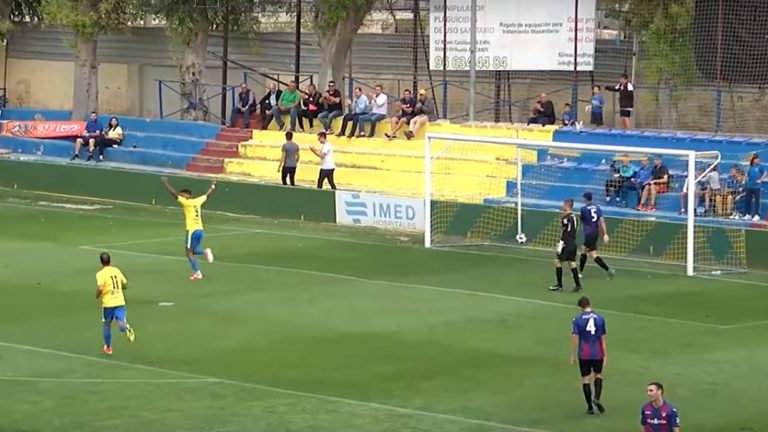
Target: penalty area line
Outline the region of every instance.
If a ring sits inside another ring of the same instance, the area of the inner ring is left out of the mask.
[[[328,401],[333,402],[400,413],[415,416],[427,417],[469,424],[485,426],[494,428],[522,432],[553,432],[545,430],[530,428],[485,420],[464,417],[414,409],[323,394],[299,391],[241,381],[219,378],[135,363],[124,362],[110,358],[105,358],[85,355],[38,347],[7,342],[0,342],[1,347],[60,356],[64,357],[109,364],[155,372],[164,373],[194,379],[260,390],[275,393]]]

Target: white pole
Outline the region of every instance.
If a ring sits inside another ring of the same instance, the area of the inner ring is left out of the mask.
[[[424,161],[425,159],[424,174],[424,185],[425,189],[424,194],[424,220],[425,224],[424,231],[424,244],[426,248],[430,248],[432,243],[431,232],[431,165],[431,138],[426,135],[424,142],[425,154]]]
[[[475,102],[476,80],[477,36],[477,0],[471,0],[470,6],[471,10],[470,17],[470,47],[469,82],[468,115],[470,123],[475,121]]]
[[[516,147],[517,165],[517,234],[523,233],[522,220],[522,182],[523,178],[522,167],[522,159],[521,150],[519,146]]]
[[[695,253],[694,255],[695,238],[694,223],[696,199],[697,197],[696,190],[696,152],[689,154],[688,160],[687,195],[687,219],[686,223],[687,227],[686,232],[686,274],[693,277],[695,273],[694,265]]]

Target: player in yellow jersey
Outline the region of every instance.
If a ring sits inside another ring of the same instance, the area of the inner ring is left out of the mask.
[[[205,194],[198,197],[192,198],[191,190],[183,189],[177,193],[169,183],[167,178],[163,176],[162,180],[165,187],[177,201],[181,207],[185,222],[186,231],[185,238],[185,252],[194,273],[190,276],[190,280],[202,279],[203,275],[200,269],[195,255],[204,255],[208,262],[213,262],[214,258],[213,254],[210,248],[203,250],[201,248],[204,231],[202,216],[202,206],[213,192],[216,186],[214,180]]]
[[[135,341],[135,334],[133,330],[126,321],[125,297],[124,292],[127,288],[127,280],[121,271],[117,268],[111,265],[111,256],[107,253],[100,253],[100,260],[102,267],[96,274],[97,284],[97,288],[96,297],[99,301],[102,307],[103,323],[103,335],[104,341],[103,352],[108,355],[112,355],[111,338],[111,326],[113,321],[117,321],[120,331],[124,333],[130,342]]]

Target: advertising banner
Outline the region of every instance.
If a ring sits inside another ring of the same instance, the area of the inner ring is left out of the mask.
[[[424,231],[425,221],[423,200],[412,198],[403,198],[361,193],[344,192],[336,191],[336,218],[337,224],[378,227],[379,228],[410,231]]]
[[[592,71],[594,61],[596,0],[579,0],[578,19],[573,2],[560,0],[477,0],[476,69],[484,70],[532,71],[536,70],[573,71],[575,46],[578,52],[576,56],[579,71]],[[446,70],[469,70],[470,49],[471,9],[471,0],[430,0],[430,69],[443,70],[444,42],[447,50]]]

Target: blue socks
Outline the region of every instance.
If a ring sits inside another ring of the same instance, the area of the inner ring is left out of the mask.
[[[193,256],[189,256],[188,259],[191,267],[194,272],[198,272],[200,271],[198,263],[195,257]]]
[[[105,346],[110,347],[111,347],[111,326],[106,324],[104,325],[103,326],[103,334],[104,342]]]

